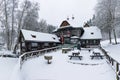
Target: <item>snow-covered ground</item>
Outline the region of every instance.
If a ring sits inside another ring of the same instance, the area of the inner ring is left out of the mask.
[[[10,80],[11,77],[15,66],[16,65],[18,60],[15,58],[6,58],[0,57],[0,80]]]
[[[61,50],[55,52],[49,53],[48,54],[53,56],[52,62],[51,64],[47,64],[47,62],[44,58],[44,56],[41,56],[37,58],[27,60],[23,65],[21,70],[19,69],[18,58],[6,58],[0,57],[0,80],[82,80],[116,80],[116,76],[115,73],[108,63],[107,64],[106,59],[95,59],[91,60],[90,56],[92,53],[92,51],[90,52],[87,50],[84,49],[80,51],[80,55],[83,56],[82,60],[77,59],[79,58],[74,58],[71,60],[70,61],[68,55],[71,55],[72,51],[66,54],[63,54]],[[118,61],[120,61],[119,55],[120,56],[119,50],[120,48],[120,44],[115,45],[109,44],[109,43],[108,39],[107,41],[103,41],[101,42],[101,46],[108,51],[109,55],[111,56]],[[11,54],[10,52],[6,51],[0,52],[2,54]],[[100,52],[101,54],[103,53],[101,52]],[[120,40],[118,40],[119,41],[120,43]]]
[[[93,59],[92,61],[90,57],[91,53],[85,50],[82,50],[80,54],[80,55],[84,57],[83,58],[82,60],[76,59],[78,58],[74,58],[71,60],[70,61],[68,55],[69,55],[72,53],[70,52],[66,54],[63,54],[61,50],[59,50],[59,51],[51,53],[48,53],[53,56],[53,59],[51,64],[47,64],[47,62],[44,58],[44,56],[41,56],[37,58],[33,59],[31,59],[25,62],[22,67],[21,71],[22,77],[23,79],[21,80],[82,80],[80,79],[85,80],[115,80],[115,74],[114,72],[104,59],[103,60],[101,59]]]
[[[108,40],[101,42],[103,48],[107,51],[109,55],[117,61],[120,62],[120,50],[119,52],[120,46],[120,39],[117,40],[119,44],[115,45],[117,44],[109,44],[109,41]],[[112,43],[114,40],[113,38]]]

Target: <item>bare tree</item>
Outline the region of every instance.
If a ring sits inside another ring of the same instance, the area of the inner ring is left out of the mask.
[[[47,26],[47,31],[48,33],[52,33],[53,31],[54,29],[55,31],[56,26],[50,25]]]
[[[95,21],[95,25],[99,26],[101,30],[102,29],[105,33],[106,31],[109,35],[109,39],[111,44],[111,33],[115,27],[115,22],[116,16],[115,12],[116,14],[116,8],[119,7],[115,4],[118,4],[118,0],[99,0],[95,10],[96,12],[95,16],[96,16],[95,20],[93,21]]]
[[[8,23],[9,25],[8,21],[8,17],[7,4],[7,0],[4,0],[4,8],[5,20],[5,24],[4,24],[6,31],[7,43],[7,49],[10,50],[10,45],[11,47],[10,42],[10,36],[9,38],[10,34],[9,26]]]
[[[25,15],[24,19],[23,23],[24,21],[23,26],[23,28],[29,30],[35,30],[33,31],[37,30],[38,24],[39,15],[38,14],[39,8],[39,4],[37,3],[33,3],[29,2],[29,8],[26,13],[26,17]]]
[[[17,47],[18,47],[19,39],[20,30],[23,28],[25,28],[25,30],[27,26],[27,28],[31,26],[34,28],[34,27],[33,23],[34,22],[34,25],[36,21],[37,24],[38,14],[38,12],[37,12],[39,9],[39,4],[37,3],[32,3],[28,0],[24,0],[24,1],[21,6],[20,9],[19,11],[18,9],[17,19],[18,25],[17,30],[18,34],[17,32],[18,36],[17,34],[17,40],[13,51],[15,52]],[[33,19],[33,18],[34,18],[35,15],[36,17],[35,16],[36,19]],[[31,20],[31,21],[29,23],[29,20]],[[34,20],[33,22],[32,20],[32,18],[33,20]]]
[[[39,22],[38,31],[43,32],[47,32],[47,24],[46,20],[43,19]]]

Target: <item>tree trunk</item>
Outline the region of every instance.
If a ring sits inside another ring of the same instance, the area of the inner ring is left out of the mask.
[[[111,38],[111,30],[109,30],[109,37],[110,45],[112,43]]]
[[[17,36],[17,40],[15,44],[14,50],[12,51],[16,53],[16,50],[18,46],[19,42],[20,31],[22,27],[22,22],[24,15],[24,13],[26,9],[27,4],[27,0],[25,0],[25,3],[23,8],[22,13],[19,20],[17,32],[18,32]]]
[[[114,36],[115,42],[116,45],[117,43],[117,41],[115,29],[113,29]]]
[[[6,39],[7,43],[7,49],[10,50],[10,33],[8,25],[8,18],[7,5],[6,0],[4,0],[5,13],[5,25],[6,33],[7,41]]]
[[[11,49],[13,49],[14,38],[13,40],[14,36],[13,38],[14,26],[14,13],[15,5],[15,1],[13,0],[13,1],[12,5],[13,3],[12,10],[12,24],[11,37],[11,42],[10,46],[11,44]]]

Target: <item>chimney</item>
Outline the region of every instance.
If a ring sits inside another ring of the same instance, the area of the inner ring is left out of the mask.
[[[69,17],[67,17],[67,20],[69,20]]]
[[[72,20],[76,19],[75,18],[73,14],[72,16]]]

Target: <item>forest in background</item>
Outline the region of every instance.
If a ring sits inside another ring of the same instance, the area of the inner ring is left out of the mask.
[[[56,26],[48,24],[45,19],[40,20],[39,14],[40,8],[40,4],[36,2],[32,2],[28,0],[23,0],[23,2],[19,2],[19,0],[1,0],[0,3],[0,29],[1,33],[0,35],[2,36],[3,40],[6,44],[7,49],[9,50],[13,50],[14,46],[17,44],[20,31],[20,29],[24,29],[36,31],[41,32],[52,33],[52,32],[56,27]],[[87,23],[91,26],[97,26],[101,29],[103,37],[103,39],[109,39],[111,44],[111,39],[114,38],[115,38],[116,44],[117,42],[116,38],[119,38],[120,36],[120,0],[97,0],[97,3],[95,9],[95,14],[94,14],[92,19],[88,20]]]
[[[111,42],[111,38],[119,38],[120,36],[120,0],[97,0],[97,3],[95,9],[95,14],[94,14],[92,19],[90,19],[87,23],[92,26],[97,26],[101,29],[103,37],[103,39],[110,39],[110,44]]]

